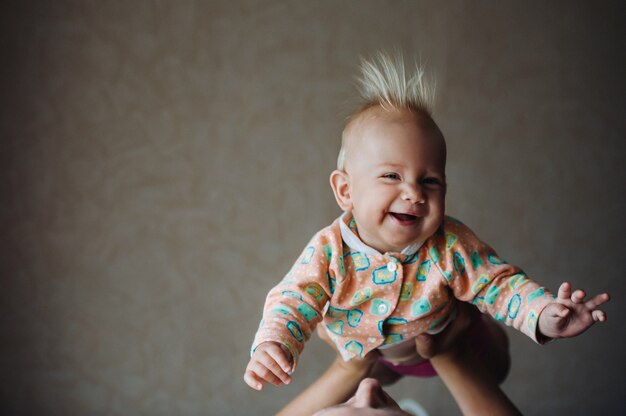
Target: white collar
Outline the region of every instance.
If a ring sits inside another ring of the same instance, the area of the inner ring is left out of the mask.
[[[373,256],[380,256],[383,254],[364,243],[349,227],[346,223],[345,219],[349,216],[348,212],[344,212],[340,218],[340,230],[343,241],[352,249]],[[404,248],[401,252],[401,254],[409,256],[415,254],[422,245],[424,241],[420,241],[412,244]]]

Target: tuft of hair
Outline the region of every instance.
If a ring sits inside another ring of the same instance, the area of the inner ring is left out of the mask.
[[[388,111],[405,109],[415,113],[421,113],[432,119],[432,111],[435,95],[435,84],[428,81],[425,77],[425,70],[416,63],[408,74],[402,53],[390,55],[381,51],[370,59],[361,59],[360,75],[357,79],[360,96],[360,108],[348,118],[348,123],[370,107],[379,106]],[[337,162],[337,168],[343,171],[346,157],[346,151],[342,138],[342,143]]]
[[[427,114],[431,117],[435,93],[435,85],[428,82],[424,75],[424,69],[416,64],[411,72],[407,72],[402,54],[390,55],[384,52],[380,52],[371,59],[362,59],[360,67],[361,73],[357,80],[362,101],[361,111],[372,106],[379,105],[387,110],[398,109],[406,109]]]

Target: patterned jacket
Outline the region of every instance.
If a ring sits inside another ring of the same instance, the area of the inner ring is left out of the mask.
[[[315,235],[284,279],[268,293],[262,320],[252,347],[252,352],[261,342],[274,341],[287,347],[291,352],[295,366],[306,341],[318,323],[322,321],[345,361],[360,357],[381,346],[398,343],[424,332],[436,332],[448,323],[458,301],[469,302],[477,306],[480,311],[519,330],[537,342],[537,319],[544,307],[555,298],[546,290],[529,279],[520,268],[506,263],[497,256],[493,249],[478,239],[470,229],[459,221],[447,216],[435,234],[429,238],[413,253],[379,253],[372,249],[360,251],[345,244],[346,230],[357,232],[351,215],[345,214]]]

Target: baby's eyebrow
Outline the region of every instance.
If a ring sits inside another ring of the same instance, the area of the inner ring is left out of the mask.
[[[393,168],[399,168],[403,167],[403,165],[398,163],[384,162],[382,162],[377,165],[378,167]]]

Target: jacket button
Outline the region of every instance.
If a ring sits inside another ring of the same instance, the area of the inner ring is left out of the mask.
[[[378,307],[378,311],[380,314],[384,314],[386,313],[388,308],[386,304],[381,303]]]
[[[391,262],[387,263],[387,269],[391,272],[393,272],[397,270],[397,264],[394,262]]]

